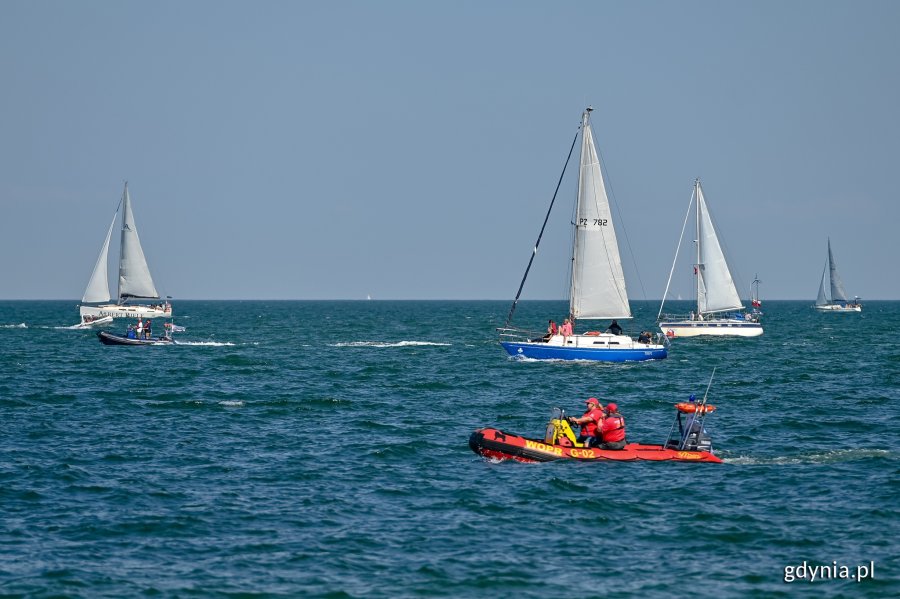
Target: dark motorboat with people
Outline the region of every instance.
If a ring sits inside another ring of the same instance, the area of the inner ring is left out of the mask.
[[[97,334],[100,342],[105,345],[127,345],[131,346],[140,345],[163,345],[176,344],[172,334],[175,330],[183,330],[183,327],[177,327],[171,323],[165,323],[165,330],[162,336],[153,337],[150,333],[148,329],[138,329],[133,326],[129,326],[128,331],[124,335],[112,333],[105,331],[98,331]]]
[[[587,418],[568,417],[562,408],[554,408],[543,439],[528,438],[493,428],[478,429],[470,435],[469,446],[474,452],[484,457],[497,460],[512,460],[520,462],[545,462],[566,459],[582,461],[671,461],[721,463],[721,459],[713,454],[711,439],[703,426],[706,415],[714,411],[715,407],[706,403],[705,399],[695,404],[693,394],[689,402],[675,404],[676,416],[666,441],[662,446],[623,442],[617,445],[602,442],[599,447],[583,435],[577,437],[570,424],[580,423]],[[587,401],[589,408],[598,406],[594,397]],[[606,449],[601,447],[613,445],[622,449]]]

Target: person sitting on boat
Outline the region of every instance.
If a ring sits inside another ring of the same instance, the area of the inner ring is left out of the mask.
[[[600,438],[600,443],[595,446],[601,449],[612,450],[620,450],[624,449],[626,443],[625,438],[626,435],[624,418],[618,412],[617,404],[610,402],[605,409],[606,416],[602,421],[598,430],[598,434]]]
[[[594,397],[592,397],[585,401],[587,408],[586,412],[580,417],[568,417],[569,424],[577,424],[581,425],[581,432],[576,441],[584,444],[588,448],[597,441],[598,425],[603,417],[603,409],[598,399]]]
[[[611,333],[614,335],[622,335],[623,330],[617,322],[617,320],[613,320],[610,326],[608,327],[607,332]]]
[[[648,331],[642,331],[639,336],[638,338],[638,342],[640,343],[649,344],[651,341],[651,333]]]
[[[558,334],[558,326],[552,319],[548,321],[547,333],[542,340],[549,341],[554,335]]]

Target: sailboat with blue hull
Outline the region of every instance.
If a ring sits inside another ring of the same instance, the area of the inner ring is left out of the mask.
[[[658,333],[654,338],[647,332],[636,339],[626,334],[616,325],[605,331],[600,330],[575,332],[575,324],[594,320],[618,321],[632,318],[612,215],[591,127],[590,116],[593,109],[589,107],[583,112],[581,126],[572,143],[567,160],[521,283],[504,327],[499,329],[501,346],[512,356],[540,360],[584,360],[610,362],[640,361],[667,358],[669,342]],[[510,326],[515,309],[537,251],[554,203],[580,132],[581,146],[578,187],[576,202],[569,301],[569,319],[573,325],[572,330],[536,332]]]

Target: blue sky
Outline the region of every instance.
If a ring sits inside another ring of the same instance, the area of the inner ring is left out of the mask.
[[[897,182],[900,92],[900,3],[872,1],[638,2],[60,2],[8,0],[0,4],[0,299],[81,298],[126,179],[145,251],[159,291],[177,298],[376,299],[511,299],[514,295],[585,105],[594,105],[594,130],[618,213],[631,299],[661,298],[695,177],[700,176],[742,295],[758,272],[763,299],[815,299],[829,235],[847,292],[869,299],[900,299]],[[566,295],[573,177],[563,188],[523,298],[562,298]],[[675,274],[687,287],[689,272]]]

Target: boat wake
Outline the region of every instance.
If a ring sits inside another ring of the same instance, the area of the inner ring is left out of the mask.
[[[892,458],[892,451],[880,449],[841,449],[836,450],[787,456],[757,457],[744,456],[724,458],[723,461],[728,464],[741,465],[783,465],[839,463],[872,458]]]
[[[23,322],[24,323],[14,324],[8,324],[0,325],[0,328],[17,328],[24,329],[29,327]]]
[[[422,341],[379,342],[373,341],[356,341],[352,342],[329,344],[333,347],[366,347],[383,348],[404,347],[427,346],[450,346],[450,343],[445,343]]]
[[[217,347],[230,346],[234,346],[237,344],[230,342],[200,341],[186,341],[176,340],[175,343],[177,345],[190,346],[206,346]]]

